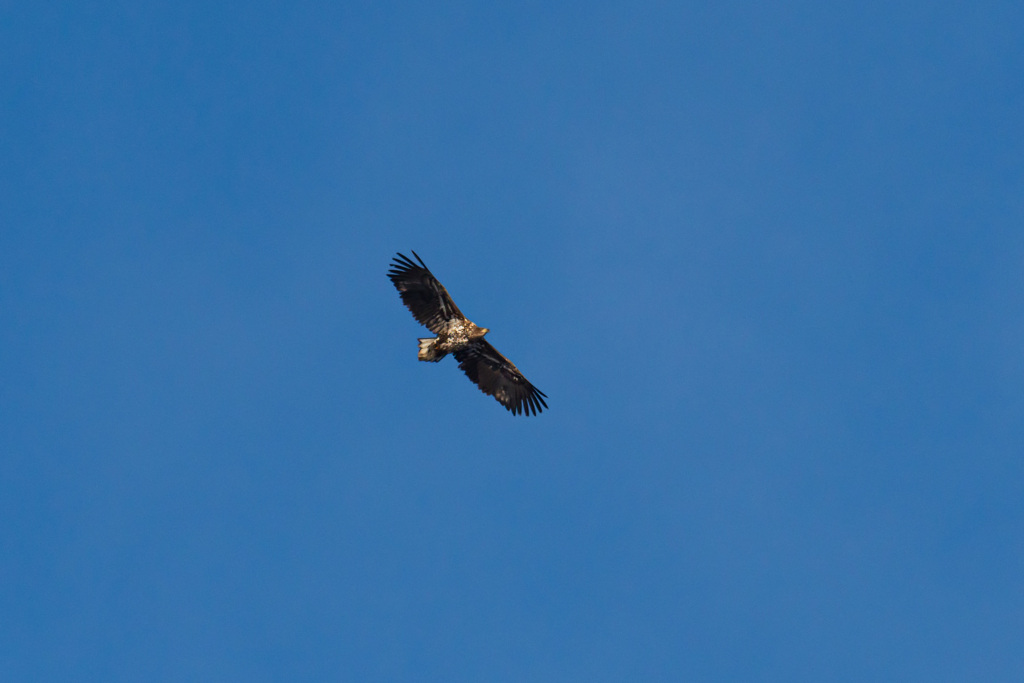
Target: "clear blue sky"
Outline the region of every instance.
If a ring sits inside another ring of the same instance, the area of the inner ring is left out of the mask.
[[[394,2],[181,2],[5,3],[0,21],[0,679],[15,681],[345,680],[352,681],[1024,681],[1024,6],[1019,2],[398,3]],[[450,358],[437,365],[416,362],[418,327],[384,275],[393,253],[416,249],[463,309],[550,399],[541,417],[514,418],[465,379]]]

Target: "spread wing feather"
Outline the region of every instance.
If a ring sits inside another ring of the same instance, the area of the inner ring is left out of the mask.
[[[414,250],[412,255],[418,260],[418,264],[400,253],[394,258],[388,276],[398,290],[404,304],[419,322],[436,334],[440,332],[447,321],[466,318],[452,300],[446,289],[432,274]]]
[[[494,396],[499,402],[514,414],[536,415],[548,406],[544,400],[546,395],[531,384],[514,365],[488,342],[479,338],[463,349],[455,351],[454,355],[464,373],[486,394]]]

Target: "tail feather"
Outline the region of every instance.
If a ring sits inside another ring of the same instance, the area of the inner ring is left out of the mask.
[[[419,345],[418,357],[419,361],[438,362],[447,354],[438,350],[435,346],[437,338],[423,338],[418,339]]]

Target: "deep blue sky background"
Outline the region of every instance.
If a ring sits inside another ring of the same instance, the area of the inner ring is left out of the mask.
[[[718,3],[205,3],[4,3],[0,15],[0,676],[6,680],[555,680],[1024,681],[1024,6],[1020,2]],[[384,275],[393,252],[416,249],[468,314],[550,399],[540,418],[514,418],[467,381],[450,359],[437,366],[416,362],[417,326]]]

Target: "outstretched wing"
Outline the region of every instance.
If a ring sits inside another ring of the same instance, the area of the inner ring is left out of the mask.
[[[414,250],[413,254],[419,262],[418,264],[399,252],[394,258],[388,276],[400,294],[404,304],[419,322],[436,334],[440,332],[446,322],[455,319],[466,319],[452,300],[446,289],[432,274]]]
[[[531,384],[514,365],[488,342],[481,338],[475,340],[464,348],[453,352],[460,367],[470,379],[485,393],[493,396],[513,414],[536,415],[548,406],[544,400],[546,395]]]

